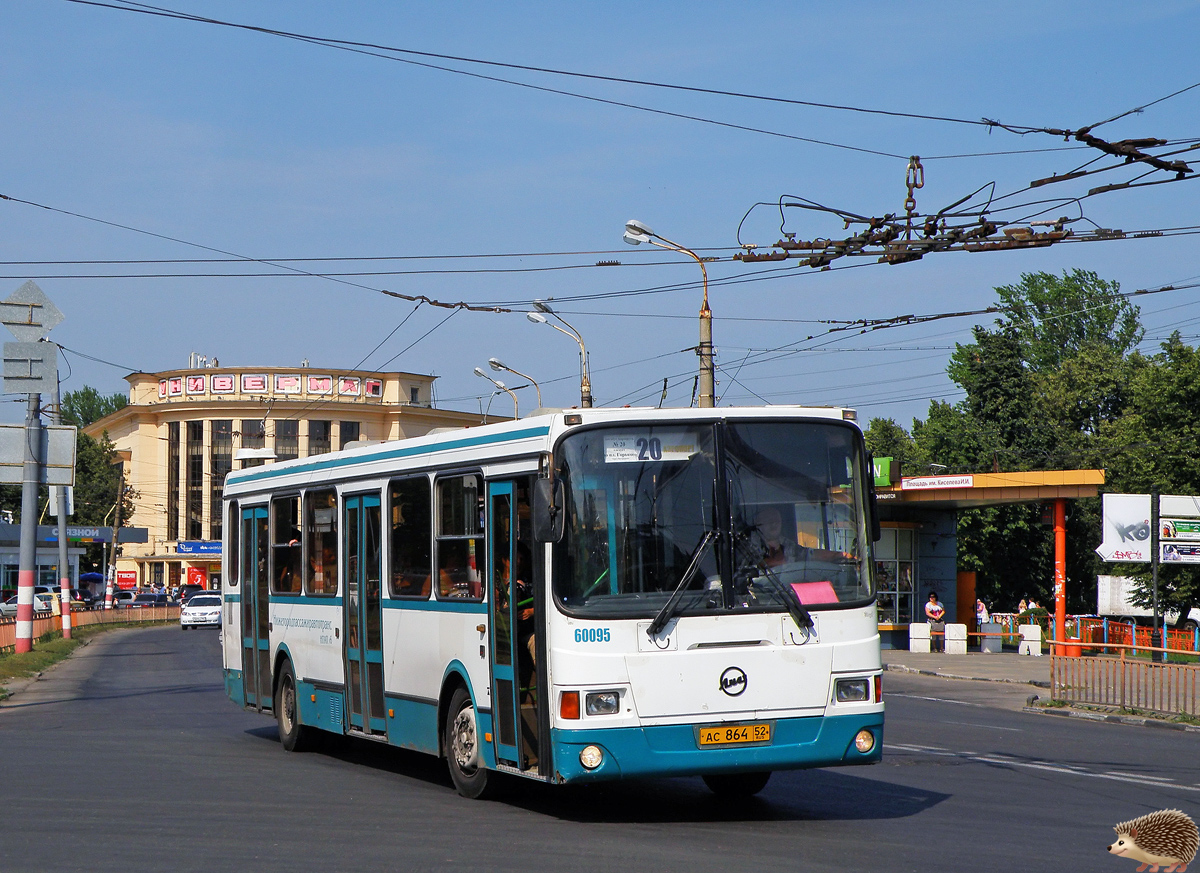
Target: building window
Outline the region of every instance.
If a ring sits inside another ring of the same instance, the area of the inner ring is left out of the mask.
[[[167,540],[174,541],[179,539],[180,496],[180,426],[178,421],[168,422],[167,496]]]
[[[150,564],[150,577],[149,582],[151,586],[156,588],[162,586],[164,582],[164,562],[154,562]]]
[[[275,444],[274,449],[277,461],[282,461],[294,459],[299,457],[299,422],[295,420],[275,420]]]
[[[242,448],[260,449],[265,447],[265,434],[262,420],[241,420],[241,444]],[[243,469],[264,465],[264,459],[257,459],[246,459],[241,462]]]
[[[410,387],[410,402],[414,405],[419,405],[420,401],[420,392],[418,387]]]
[[[218,540],[222,539],[222,518],[221,507],[223,495],[223,485],[226,475],[232,470],[233,420],[215,420],[211,423],[212,431],[210,454],[210,508],[211,525],[210,540]]]
[[[309,443],[308,454],[311,456],[330,452],[332,447],[331,438],[331,428],[332,422],[327,420],[310,420],[308,424],[309,432]]]
[[[204,421],[191,421],[187,423],[186,452],[186,488],[187,492],[186,537],[191,540],[199,540],[203,538],[202,522],[203,518],[204,480],[203,476],[204,458]]]
[[[360,438],[360,423],[353,421],[342,421],[340,424],[340,448],[344,449],[348,443],[352,442]]]
[[[879,624],[907,624],[914,621],[913,591],[915,586],[914,571],[914,550],[915,530],[903,528],[882,528],[880,540],[875,544],[875,553],[878,589],[877,610]]]
[[[178,562],[171,562],[168,566],[168,588],[176,591],[180,587],[182,575],[182,565]]]

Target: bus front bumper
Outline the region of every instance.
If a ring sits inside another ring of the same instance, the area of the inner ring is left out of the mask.
[[[677,725],[578,730],[557,728],[552,730],[556,782],[585,782],[644,776],[679,776],[741,771],[766,771],[866,764],[876,763],[881,759],[884,715],[882,711],[858,715],[822,716],[774,720],[772,742],[762,745],[700,748],[695,725]],[[600,765],[588,770],[580,761],[580,754],[589,746],[598,747],[602,755]],[[863,729],[870,732],[875,742],[866,754],[857,750],[854,739]]]

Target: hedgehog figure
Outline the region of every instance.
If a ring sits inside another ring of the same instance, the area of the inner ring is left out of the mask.
[[[1113,826],[1118,838],[1108,849],[1110,853],[1143,862],[1137,869],[1138,873],[1143,873],[1148,869],[1153,873],[1157,873],[1160,866],[1165,866],[1166,873],[1183,873],[1196,854],[1200,840],[1200,833],[1192,819],[1181,811],[1172,809],[1159,811]]]

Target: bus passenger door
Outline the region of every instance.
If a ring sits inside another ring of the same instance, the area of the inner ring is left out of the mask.
[[[242,566],[242,587],[243,690],[245,706],[261,710],[271,710],[273,702],[272,697],[269,629],[269,576],[267,567],[268,547],[268,512],[265,506],[243,509],[241,516]]]
[[[379,495],[359,495],[345,498],[344,517],[346,573],[345,632],[344,638],[349,720],[351,731],[373,734],[386,734],[383,692],[383,663],[381,629],[381,511]]]
[[[523,770],[537,767],[539,756],[536,672],[532,643],[534,637],[532,561],[519,537],[521,506],[528,505],[528,489],[520,482],[489,482],[488,527],[490,564],[489,575],[490,594],[488,598],[491,633],[490,651],[493,699],[494,740],[497,759]]]

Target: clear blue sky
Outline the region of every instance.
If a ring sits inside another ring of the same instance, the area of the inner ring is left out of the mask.
[[[493,355],[543,381],[548,406],[578,402],[577,351],[568,338],[521,316],[533,298],[551,298],[587,340],[597,403],[654,404],[667,376],[670,406],[689,402],[696,363],[699,268],[686,257],[621,243],[624,222],[636,217],[667,237],[720,258],[709,266],[721,404],[802,403],[854,405],[863,417],[922,418],[931,398],[960,399],[944,372],[947,356],[984,316],[805,340],[829,327],[815,322],[978,309],[1023,272],[1084,267],[1133,290],[1182,282],[1200,273],[1194,236],[1068,245],[1036,251],[940,254],[896,267],[847,258],[836,271],[731,262],[741,218],[754,203],[791,195],[870,217],[903,210],[906,155],[921,155],[926,172],[917,207],[932,212],[993,181],[1002,195],[1095,158],[1089,150],[1028,152],[1071,145],[1049,135],[697,94],[430,59],[424,62],[788,135],[775,136],[605,104],[256,33],[53,0],[9,0],[0,7],[0,194],[252,258],[345,258],[293,264],[308,272],[365,273],[340,282],[314,277],[221,277],[197,274],[281,272],[261,263],[197,263],[214,252],[18,203],[0,202],[0,298],[32,276],[68,317],[50,336],[68,349],[65,387],[124,391],[127,371],[183,368],[193,350],[232,364],[381,368],[436,374],[439,404],[467,410],[488,402],[490,386],[471,372]],[[788,4],[284,3],[177,0],[175,10],[268,28],[470,58],[876,109],[1040,127],[1074,128],[1100,121],[1199,82],[1200,4],[1087,2]],[[1083,213],[1098,226],[1137,230],[1200,225],[1200,182],[1180,182],[1089,198]],[[1094,131],[1107,139],[1200,137],[1199,87]],[[1174,327],[1196,340],[1200,292],[1194,288],[1141,299],[1149,351]],[[788,208],[786,229],[802,239],[847,235],[833,216]],[[457,313],[423,306],[416,310],[379,290],[517,309],[517,314]],[[767,248],[780,236],[778,208],[761,207],[744,222],[740,239]],[[1135,175],[1120,169],[1022,196],[1073,196]],[[182,263],[29,265],[12,262],[158,260]],[[899,157],[813,144],[788,137],[815,139]],[[15,402],[3,404],[3,419],[20,418]],[[677,286],[674,290],[618,296],[617,292]],[[533,390],[522,390],[522,410],[534,407]],[[1021,154],[937,158],[1016,150]],[[1051,212],[1077,217],[1078,205]],[[492,411],[512,411],[504,396]]]

